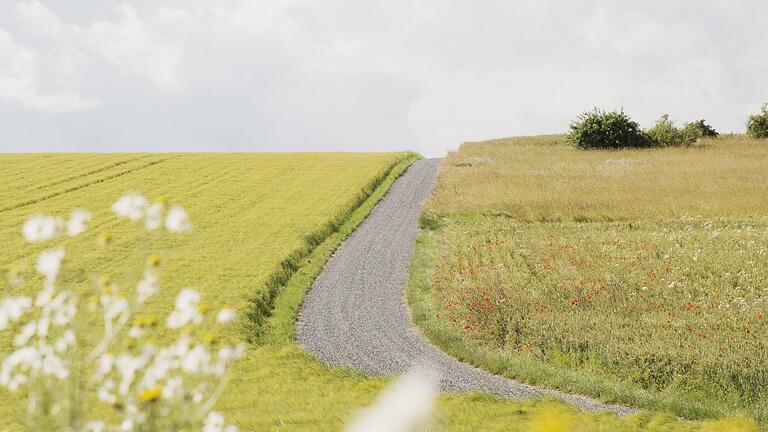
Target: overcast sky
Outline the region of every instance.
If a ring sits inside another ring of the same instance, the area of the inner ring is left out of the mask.
[[[413,150],[435,157],[465,141],[515,135],[563,132],[578,113],[594,107],[623,108],[645,127],[666,111],[678,122],[704,117],[720,131],[743,131],[747,115],[768,101],[768,0],[577,1],[329,0],[131,0],[122,2],[107,0],[1,0],[0,5],[0,151],[176,151]]]

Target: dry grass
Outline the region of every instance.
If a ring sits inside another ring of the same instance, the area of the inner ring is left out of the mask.
[[[768,161],[768,144],[738,136],[729,136],[707,141],[694,147],[639,150],[601,151],[582,151],[566,145],[562,135],[503,139],[462,145],[459,151],[450,153],[445,160],[434,194],[427,207],[427,214],[480,212],[504,214],[525,221],[605,221],[656,218],[676,218],[684,215],[714,217],[762,215],[768,214],[768,195],[765,190]]]
[[[768,144],[736,136],[704,141],[691,148],[607,151],[582,151],[567,146],[560,135],[467,143],[446,159],[423,219],[428,230],[417,247],[410,289],[414,316],[425,331],[447,351],[491,370],[521,379],[695,418],[744,413],[768,422],[768,357],[766,309],[768,305]]]

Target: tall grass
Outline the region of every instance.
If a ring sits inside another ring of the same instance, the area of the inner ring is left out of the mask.
[[[566,146],[559,135],[467,143],[445,160],[434,194],[423,216],[424,227],[431,229],[417,247],[410,290],[414,316],[426,333],[446,350],[476,364],[516,378],[694,418],[743,413],[768,421],[768,367],[765,312],[768,301],[768,268],[765,263],[768,240],[768,145],[736,135],[701,141],[697,147],[609,151],[579,151]]]
[[[435,191],[426,208],[426,215],[481,212],[488,214],[502,214],[524,221],[611,221],[656,218],[665,219],[683,216],[736,217],[768,214],[768,197],[765,192],[768,144],[736,135],[701,141],[696,147],[605,151],[582,151],[564,144],[564,136],[523,137],[464,144],[458,152],[452,152],[446,157]]]

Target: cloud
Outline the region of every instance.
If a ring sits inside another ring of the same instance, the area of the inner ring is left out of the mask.
[[[93,101],[87,100],[70,90],[60,90],[48,92],[41,89],[40,79],[41,75],[39,54],[33,50],[15,42],[14,38],[5,30],[0,27],[0,98],[17,102],[23,107],[49,113],[74,111],[92,108],[97,104]]]
[[[177,19],[166,6],[159,9],[155,20],[140,17],[138,11],[129,3],[123,3],[117,7],[119,19],[110,21],[104,20],[96,21],[87,26],[79,26],[65,23],[52,11],[36,0],[30,0],[17,3],[18,13],[30,30],[58,45],[57,49],[84,56],[90,53],[95,53],[97,57],[118,68],[123,74],[139,76],[146,79],[163,91],[178,91],[184,86],[183,67],[183,50],[175,41],[161,35],[161,25],[172,19]]]
[[[705,117],[721,131],[741,131],[748,113],[755,110],[768,98],[768,32],[758,17],[768,15],[768,4],[760,0],[694,0],[637,2],[541,0],[491,1],[479,3],[432,0],[403,0],[354,2],[346,0],[126,0],[118,5],[72,0],[64,7],[55,2],[24,0],[10,6],[0,3],[0,24],[13,36],[2,50],[15,52],[0,59],[0,65],[14,59],[16,80],[31,82],[21,94],[6,83],[0,113],[14,127],[3,127],[0,141],[24,149],[46,142],[73,150],[382,150],[411,149],[437,156],[465,141],[509,135],[563,132],[579,112],[595,107],[623,108],[646,126],[665,111],[681,121]],[[93,107],[97,99],[100,105],[63,119],[31,114],[29,110],[56,111],[50,106]],[[12,103],[29,109],[19,112]]]

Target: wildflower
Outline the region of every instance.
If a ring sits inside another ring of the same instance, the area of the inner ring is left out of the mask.
[[[46,284],[52,285],[60,270],[62,260],[64,256],[64,248],[56,248],[43,251],[39,256],[37,262],[37,272],[46,277]]]
[[[222,414],[214,411],[211,411],[206,418],[205,423],[202,430],[204,432],[237,432],[238,428],[233,425],[225,425],[225,420]]]
[[[87,224],[92,218],[91,214],[85,210],[79,209],[75,209],[71,214],[69,219],[67,223],[67,234],[70,236],[76,236],[87,230]]]
[[[146,209],[145,216],[145,225],[146,229],[150,230],[154,230],[160,228],[162,224],[162,214],[164,207],[160,204],[153,204]]]
[[[97,242],[100,247],[104,248],[110,245],[113,239],[112,234],[108,232],[102,232],[98,235],[97,240]]]
[[[29,341],[35,334],[37,330],[37,324],[34,320],[24,325],[21,329],[15,336],[13,342],[15,346],[20,347],[26,345]]]
[[[63,334],[56,342],[54,346],[56,352],[64,352],[75,346],[76,342],[76,337],[74,332],[70,328],[63,333]]]
[[[436,392],[434,378],[428,375],[411,372],[389,386],[373,405],[362,412],[348,429],[348,432],[398,430],[411,430],[428,422],[430,416],[433,409]]]
[[[202,315],[199,310],[200,296],[196,291],[190,288],[184,288],[177,296],[175,309],[170,313],[167,319],[167,325],[169,328],[176,329],[184,327],[189,323],[199,324],[202,320]]]
[[[23,284],[24,280],[25,268],[22,266],[14,265],[9,268],[8,274],[8,280],[11,286],[18,286]]]
[[[185,373],[196,374],[204,373],[207,367],[210,363],[210,352],[202,345],[197,345],[193,348],[192,348],[182,360],[181,364],[181,368]]]
[[[161,258],[157,255],[153,254],[149,256],[148,255],[146,262],[147,267],[150,268],[154,269],[159,267],[161,262]]]
[[[139,393],[138,400],[142,402],[153,402],[157,400],[162,396],[163,392],[163,388],[159,386],[146,389]]]
[[[103,432],[105,428],[105,423],[102,421],[90,421],[84,424],[84,426],[85,432]]]
[[[217,316],[217,321],[221,323],[227,323],[231,322],[236,319],[237,315],[237,314],[233,309],[225,308],[220,311]]]
[[[32,347],[24,347],[10,354],[5,360],[0,368],[0,385],[7,387],[10,391],[15,392],[28,381],[28,377],[25,372],[35,371],[40,369],[41,356],[37,349]],[[17,368],[21,371],[16,372]]]
[[[32,303],[31,299],[27,297],[11,297],[5,299],[0,302],[0,330],[5,330],[9,324],[19,320],[24,313],[31,307]]]
[[[187,231],[191,229],[191,222],[186,212],[182,207],[174,205],[175,206],[171,206],[166,217],[165,224],[166,229],[171,232],[176,233]]]
[[[114,395],[115,382],[110,379],[105,382],[101,385],[97,391],[97,395],[100,400],[105,403],[110,404],[114,404],[117,402],[117,398],[115,394]]]
[[[146,271],[143,279],[139,283],[137,287],[137,299],[139,303],[142,303],[152,296],[158,292],[160,288],[159,281],[157,277],[154,273],[150,271]]]
[[[23,237],[29,242],[33,242],[34,243],[47,241],[58,237],[64,224],[60,218],[44,215],[34,215],[27,220],[22,229]]]
[[[125,217],[134,222],[141,220],[144,216],[147,205],[147,200],[142,195],[134,193],[128,193],[119,198],[111,207],[112,211],[121,217]]]
[[[238,345],[228,346],[223,348],[219,351],[218,356],[221,361],[228,362],[239,358],[243,356],[244,350],[244,346],[241,344],[236,344]]]

